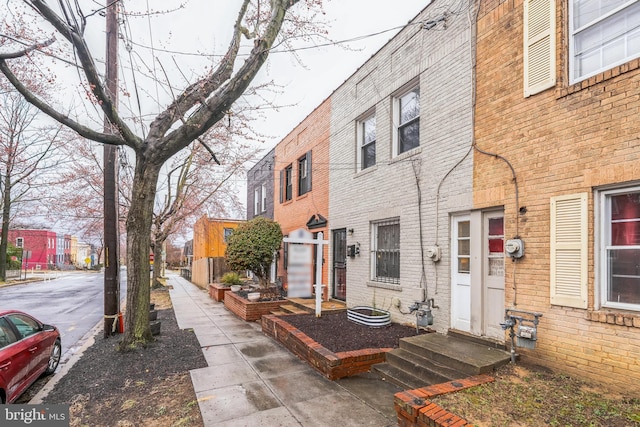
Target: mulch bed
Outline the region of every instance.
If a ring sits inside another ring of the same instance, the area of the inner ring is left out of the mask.
[[[123,353],[115,350],[119,340],[118,336],[104,339],[101,333],[97,336],[93,345],[86,349],[81,358],[55,386],[45,399],[45,403],[73,404],[80,398],[84,399],[83,417],[88,412],[94,417],[89,424],[97,425],[95,416],[100,416],[100,425],[116,425],[124,416],[133,421],[133,425],[146,425],[142,420],[157,418],[159,414],[147,414],[159,398],[159,390],[163,390],[163,384],[169,384],[177,378],[185,375],[191,391],[185,394],[191,402],[195,399],[188,370],[206,367],[207,363],[194,332],[188,329],[184,330],[179,329],[172,308],[158,310],[158,318],[161,322],[161,334],[144,349]],[[134,408],[129,408],[124,415],[121,405],[125,405],[133,398],[149,401],[145,404],[139,404]],[[192,407],[199,418],[198,404]],[[187,409],[188,402],[183,402],[180,406]],[[88,425],[86,419],[79,423]]]
[[[323,313],[320,318],[316,318],[314,314],[306,314],[282,316],[281,319],[292,325],[323,346],[334,353],[371,348],[397,348],[399,344],[399,339],[417,335],[416,328],[395,323],[382,327],[368,327],[348,320],[346,311],[335,313]],[[420,330],[420,334],[428,333],[428,331]]]

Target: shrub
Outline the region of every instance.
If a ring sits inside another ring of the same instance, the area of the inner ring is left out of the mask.
[[[226,260],[227,264],[232,270],[239,271],[248,270],[252,271],[259,280],[262,287],[267,287],[270,269],[275,253],[280,246],[283,237],[280,225],[272,220],[262,217],[257,217],[244,223],[235,229],[228,239],[226,251]]]
[[[223,276],[221,280],[222,283],[229,286],[236,285],[241,285],[242,281],[239,274],[235,272],[228,272],[223,275]]]

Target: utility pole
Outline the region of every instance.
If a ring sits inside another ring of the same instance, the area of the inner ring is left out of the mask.
[[[104,292],[104,338],[109,338],[113,333],[114,322],[118,317],[120,307],[119,252],[118,184],[118,150],[116,146],[105,144],[103,164],[104,168],[104,241],[105,245]],[[117,108],[118,100],[118,42],[119,37],[118,20],[118,1],[109,1],[106,10],[106,86],[115,108]],[[105,133],[113,133],[117,131],[105,115],[104,122]]]

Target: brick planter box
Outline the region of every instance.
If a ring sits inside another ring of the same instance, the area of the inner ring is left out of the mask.
[[[231,288],[223,284],[213,283],[214,284],[209,284],[208,288],[209,290],[209,296],[216,301],[219,302],[223,301],[225,293],[231,289]]]
[[[264,315],[262,319],[262,331],[283,345],[290,351],[302,359],[331,380],[352,376],[364,372],[368,372],[373,364],[385,362],[387,353],[391,348],[377,348],[335,353],[325,348],[302,332],[286,322],[286,316]]]
[[[271,312],[279,309],[280,305],[287,303],[287,300],[273,301],[261,301],[253,302],[241,297],[234,292],[225,292],[224,299],[224,303],[225,307],[241,318],[246,321],[254,321],[259,320],[263,315],[270,314]]]

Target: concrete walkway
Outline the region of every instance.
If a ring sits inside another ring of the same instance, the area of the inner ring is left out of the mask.
[[[275,341],[263,334],[259,322],[245,322],[226,309],[223,304],[212,300],[206,292],[179,276],[169,276],[170,294],[179,327],[194,329],[209,367],[190,371],[205,427],[244,426],[341,426],[370,426],[381,427],[397,425],[393,404],[393,394],[402,390],[370,373],[336,381],[326,379]]]

